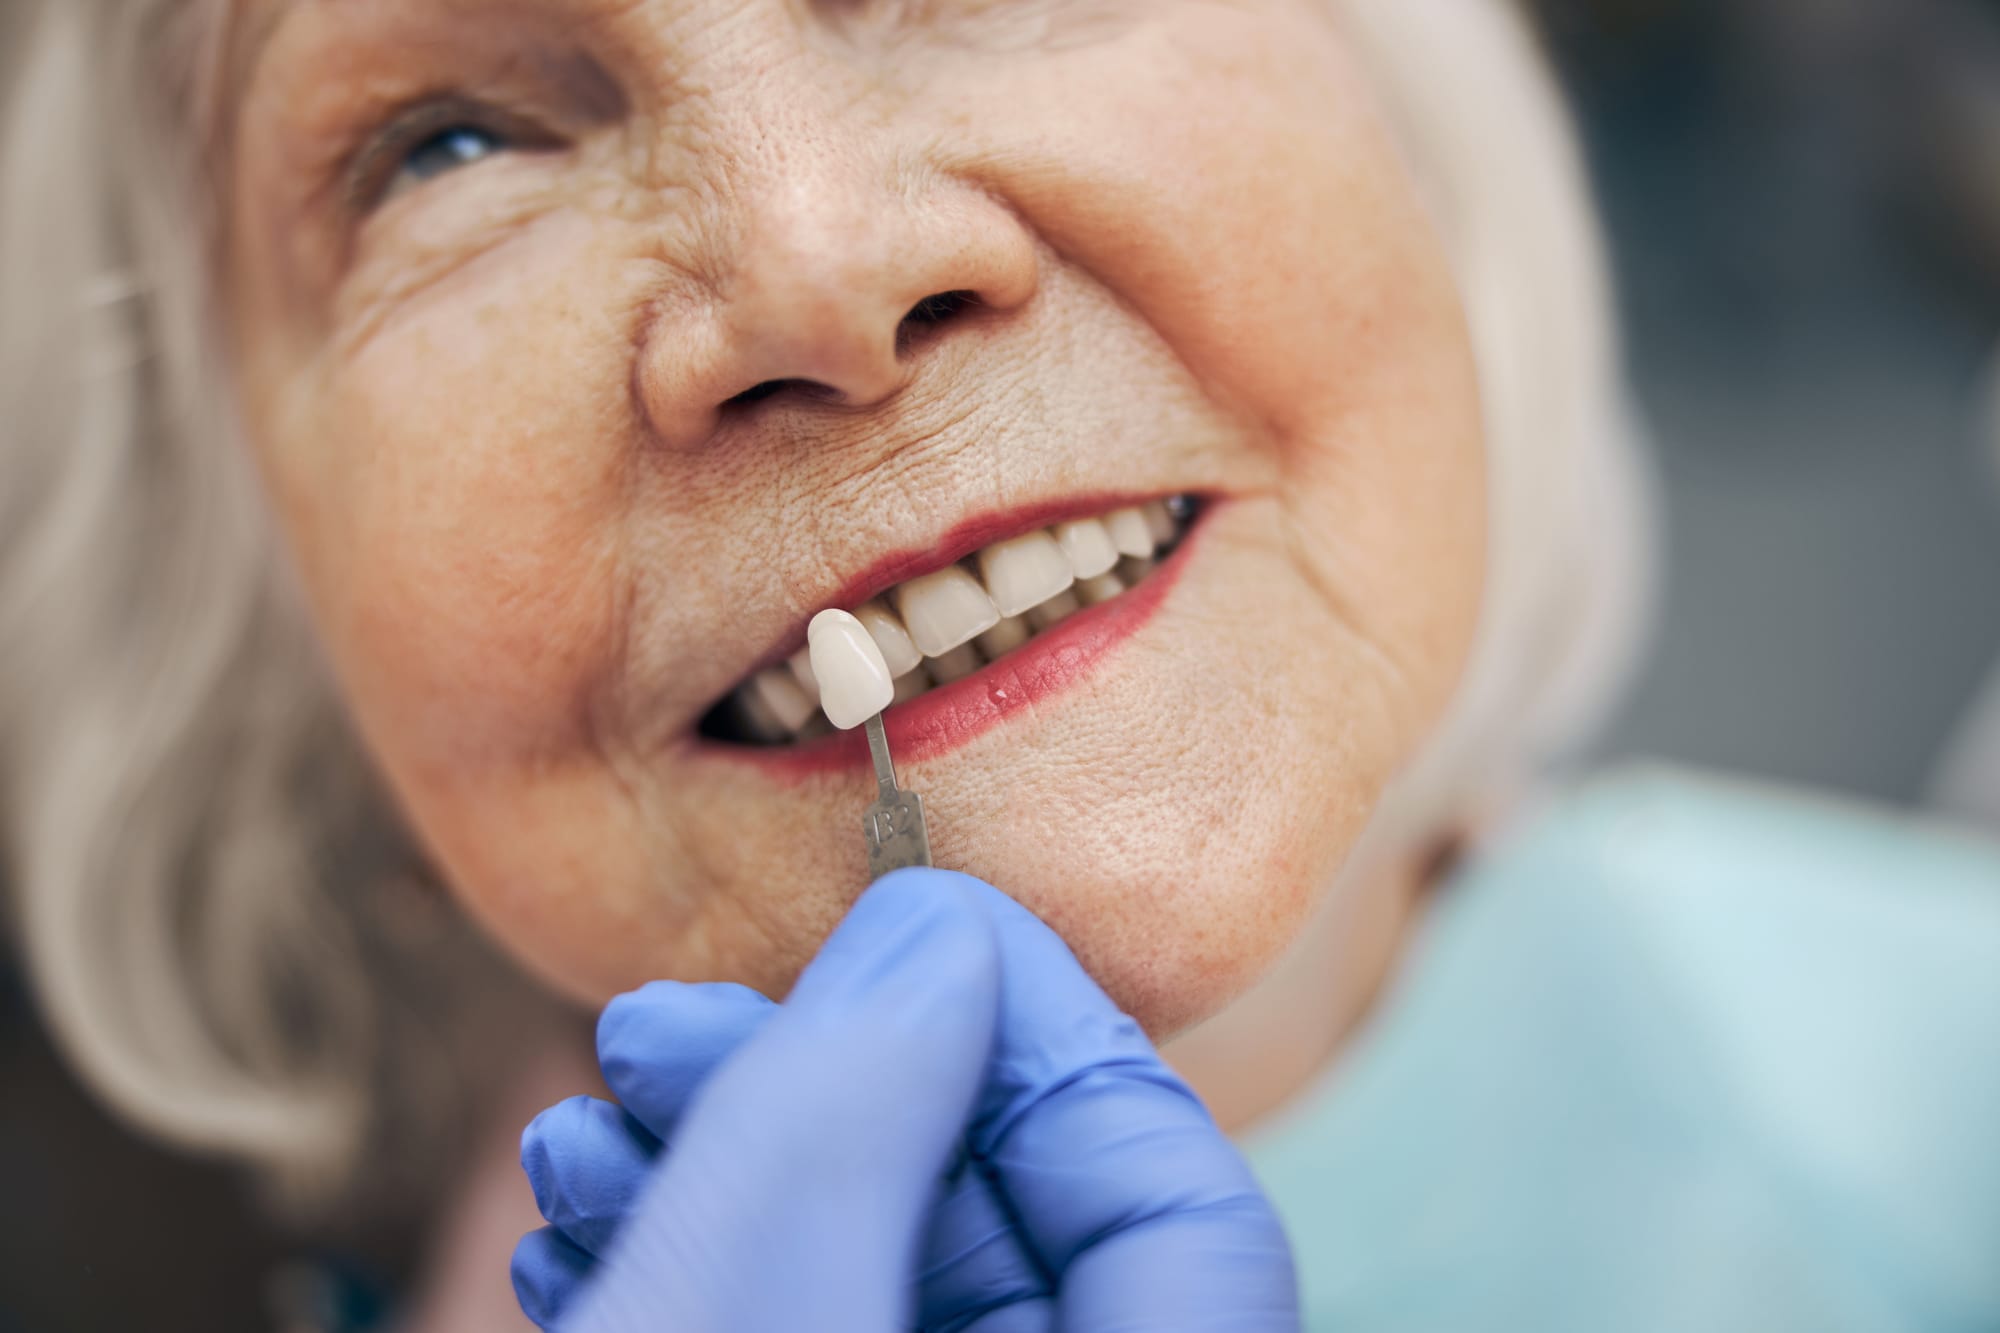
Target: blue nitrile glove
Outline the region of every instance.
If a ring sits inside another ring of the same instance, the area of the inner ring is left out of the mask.
[[[780,1007],[739,986],[655,983],[612,1002],[598,1026],[601,1069],[622,1106],[577,1097],[544,1111],[523,1135],[523,1160],[548,1226],[524,1238],[513,1261],[516,1290],[530,1319],[566,1333],[669,1328],[877,1333],[897,1328],[994,1333],[1051,1330],[1294,1330],[1299,1325],[1290,1250],[1276,1217],[1237,1153],[1190,1091],[1033,914],[982,882],[950,871],[904,870],[885,877],[864,894]]]

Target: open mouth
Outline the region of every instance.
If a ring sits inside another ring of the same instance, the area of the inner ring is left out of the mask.
[[[970,677],[1051,632],[1084,609],[1113,601],[1145,582],[1181,542],[1199,514],[1192,497],[1178,496],[1029,530],[991,544],[959,560],[909,577],[851,609],[877,644],[895,680],[894,710],[934,690]],[[802,648],[785,662],[756,671],[709,711],[698,728],[704,738],[746,746],[783,747],[833,732],[821,711],[807,651]]]

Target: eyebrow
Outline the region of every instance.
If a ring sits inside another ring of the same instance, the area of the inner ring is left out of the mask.
[[[224,31],[220,36],[227,46],[220,52],[225,88],[239,87],[245,81],[287,18],[313,3],[332,4],[336,0],[222,0]],[[567,90],[593,121],[607,121],[623,114],[629,108],[624,92],[598,61],[566,57],[536,61],[540,73],[552,83]],[[239,23],[247,9],[255,12],[249,23]]]

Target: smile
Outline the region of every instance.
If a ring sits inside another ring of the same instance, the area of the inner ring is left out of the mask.
[[[893,735],[922,749],[950,748],[946,740],[974,730],[980,713],[996,716],[1075,672],[1091,641],[1107,641],[1123,620],[1132,628],[1165,589],[1161,565],[1178,548],[1199,515],[1195,500],[1178,496],[1016,531],[959,559],[916,571],[848,608],[865,626],[895,678],[895,698],[883,719]],[[806,649],[752,674],[707,713],[699,729],[703,737],[740,746],[803,751],[835,746],[838,739],[822,712]],[[959,707],[937,708],[949,693]]]

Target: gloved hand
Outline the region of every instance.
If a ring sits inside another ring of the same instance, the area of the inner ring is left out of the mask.
[[[578,1097],[545,1110],[523,1134],[523,1160],[548,1226],[525,1237],[514,1258],[515,1290],[531,1320],[564,1333],[673,1329],[878,1333],[897,1328],[994,1333],[1052,1330],[1296,1330],[1299,1314],[1289,1247],[1276,1216],[1240,1157],[1190,1091],[1033,914],[979,880],[950,872],[909,869],[886,876],[862,896],[780,1007],[741,986],[656,983],[612,1001],[598,1025],[599,1062],[619,1105]]]

